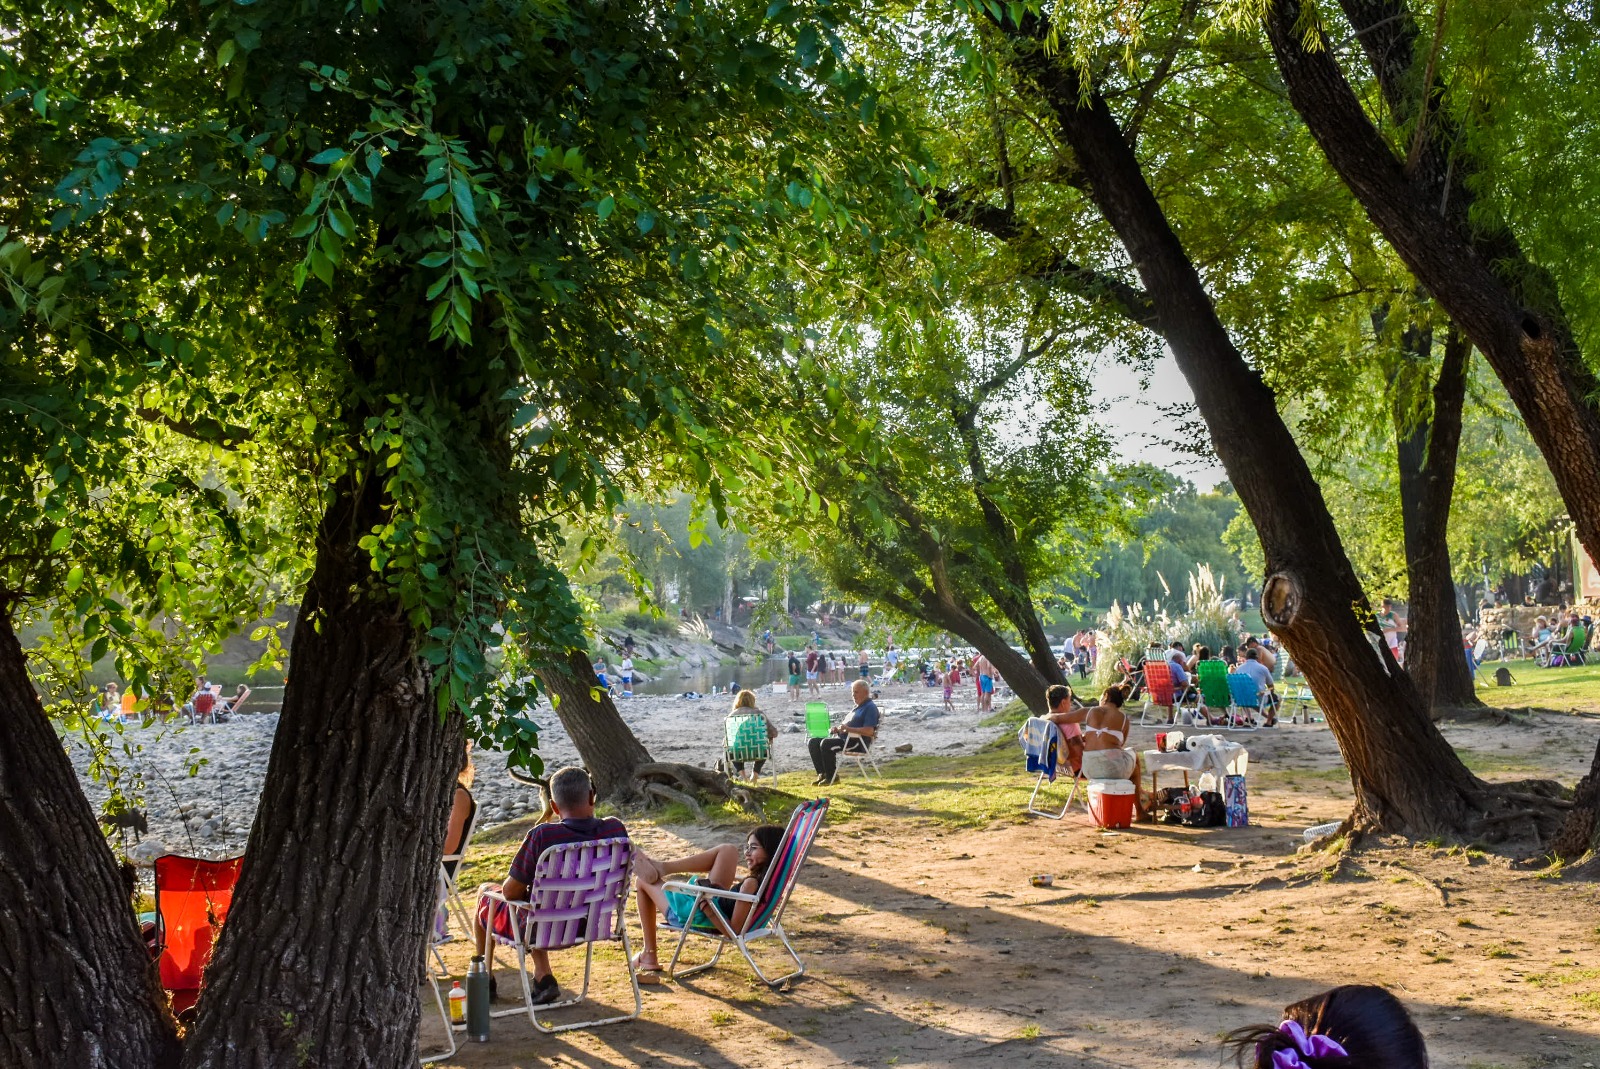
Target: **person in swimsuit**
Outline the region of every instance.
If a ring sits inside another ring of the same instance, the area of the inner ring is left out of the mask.
[[[731,844],[726,844],[672,861],[656,861],[640,851],[635,858],[636,892],[644,946],[633,961],[643,983],[659,982],[662,970],[657,955],[657,918],[664,913],[673,927],[683,927],[698,897],[687,892],[667,891],[662,885],[675,874],[697,873],[705,875],[692,881],[721,889],[733,888],[741,851]],[[775,825],[761,825],[751,830],[742,852],[751,872],[736,888],[741,894],[756,894],[773,853],[779,848],[785,828]],[[747,918],[752,904],[723,898],[711,898],[720,916],[715,922],[739,931]]]
[[[1088,779],[1129,780],[1138,788],[1141,778],[1141,763],[1137,753],[1125,746],[1132,722],[1122,710],[1130,689],[1125,681],[1107,688],[1102,694],[1100,703],[1092,707],[1051,713],[1047,718],[1059,725],[1076,724],[1082,725],[1083,753],[1082,774]],[[1146,811],[1145,799],[1140,795],[1135,795],[1142,820]],[[1070,692],[1064,687],[1052,687],[1047,693],[1047,703],[1051,700],[1052,693],[1058,690]]]
[[[988,712],[992,710],[992,705],[994,689],[993,668],[991,662],[983,655],[979,654],[973,665],[978,693],[978,708],[980,712]]]

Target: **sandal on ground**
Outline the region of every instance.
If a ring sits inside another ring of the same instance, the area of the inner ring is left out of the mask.
[[[643,964],[644,952],[640,951],[633,956],[632,963],[638,982],[643,985],[655,985],[662,984],[665,979],[665,974],[659,963],[653,966],[647,966]]]

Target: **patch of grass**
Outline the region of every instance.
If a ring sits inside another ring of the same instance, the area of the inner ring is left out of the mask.
[[[1536,987],[1561,989],[1579,988],[1565,992],[1577,1003],[1589,1011],[1600,1011],[1600,968],[1583,968],[1564,966],[1550,972],[1526,976],[1526,982]]]
[[[1040,1025],[1033,1023],[1026,1025],[1020,1030],[1019,1037],[1024,1040],[1034,1040],[1038,1039],[1041,1033]]]
[[[709,1018],[712,1024],[722,1027],[734,1024],[739,1017],[731,1011],[718,1009],[711,1011]]]
[[[1583,666],[1541,669],[1532,661],[1514,661],[1507,663],[1518,682],[1514,687],[1480,687],[1476,694],[1487,704],[1499,708],[1535,707],[1565,712],[1591,710],[1600,704],[1600,663]],[[1499,664],[1489,665],[1490,671]]]
[[[1516,956],[1514,951],[1504,943],[1492,943],[1484,946],[1483,950],[1486,957],[1493,958],[1510,958]]]

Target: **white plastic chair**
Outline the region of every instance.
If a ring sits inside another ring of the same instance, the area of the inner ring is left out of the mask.
[[[509,901],[499,892],[484,892],[489,904],[484,926],[492,936],[488,946],[487,967],[492,971],[496,944],[515,947],[524,995],[524,1008],[532,1024],[546,1034],[637,1019],[642,1013],[642,1000],[624,920],[625,908],[631,883],[632,847],[626,836],[555,845],[540,855],[526,902]],[[538,1013],[571,1006],[585,1000],[591,979],[594,944],[599,941],[620,941],[635,1005],[632,1013],[553,1026],[540,1021]],[[583,985],[574,997],[536,1007],[526,960],[528,950],[555,951],[582,945],[586,948]],[[496,913],[509,909],[513,937],[496,934]],[[517,1008],[494,1012],[497,1017],[523,1012]]]

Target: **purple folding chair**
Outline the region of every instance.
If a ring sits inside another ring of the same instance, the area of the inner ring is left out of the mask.
[[[780,920],[802,864],[826,815],[830,800],[823,798],[809,801],[796,808],[780,842],[769,861],[766,874],[754,894],[719,889],[703,884],[671,881],[664,884],[665,889],[696,895],[695,906],[683,928],[668,969],[676,979],[715,967],[724,948],[732,942],[762,982],[775,987],[805,974],[805,966],[781,927]],[[776,937],[794,961],[796,969],[778,978],[767,978],[751,954],[747,944],[764,937]],[[679,972],[676,965],[691,934],[719,941],[711,960]],[[750,909],[740,930],[735,931],[717,909],[713,899],[750,903]]]
[[[512,938],[495,935],[489,942],[487,967],[492,971],[495,943],[515,946],[528,1017],[538,1030],[549,1033],[633,1020],[642,1013],[642,999],[624,922],[625,907],[631,883],[632,851],[628,837],[618,837],[553,846],[540,855],[526,902],[507,901],[500,892],[485,892],[489,902],[485,928],[494,934],[496,914],[501,908],[510,910]],[[595,942],[620,940],[636,1007],[631,1014],[551,1026],[539,1021],[538,1012],[571,1006],[587,998]],[[528,949],[552,951],[584,945],[586,949],[583,986],[575,996],[535,1008],[526,959]],[[511,1009],[493,1014],[504,1016],[522,1011]]]

